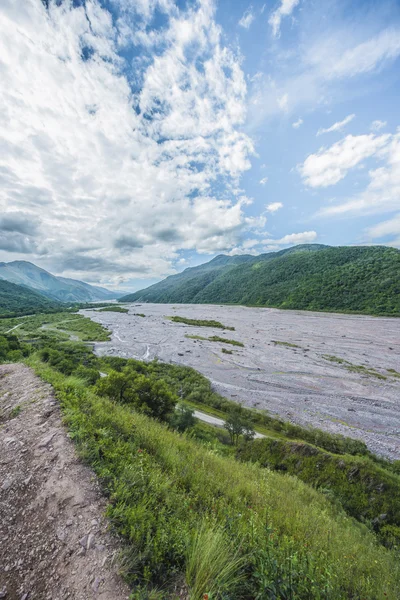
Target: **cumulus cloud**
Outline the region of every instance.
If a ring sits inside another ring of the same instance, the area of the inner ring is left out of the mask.
[[[238,55],[222,44],[220,28],[215,23],[213,2],[205,0],[184,11],[168,0],[113,0],[119,17],[115,18],[96,0],[84,3],[50,2],[47,10],[41,0],[26,0],[23,11],[11,0],[2,0],[0,7],[0,181],[1,247],[7,252],[29,253],[31,261],[41,256],[40,264],[59,273],[85,278],[97,272],[100,283],[120,282],[142,273],[151,278],[171,273],[181,250],[216,252],[236,246],[245,230],[260,225],[245,216],[246,201],[233,195],[254,151],[252,140],[241,130],[246,116],[246,86]],[[163,26],[154,31],[147,27],[157,10],[165,14]],[[139,57],[129,65],[123,57],[128,51]],[[40,244],[35,236],[40,226]]]
[[[302,118],[299,118],[298,120],[292,123],[292,127],[296,129],[298,129],[303,123],[304,122]]]
[[[271,15],[269,19],[269,23],[272,28],[272,32],[275,37],[277,37],[280,35],[280,31],[281,23],[283,18],[290,15],[293,11],[295,7],[299,4],[300,0],[281,0],[280,5]]]
[[[268,181],[268,177],[265,177],[261,179],[259,183],[262,185],[265,185]]]
[[[267,205],[266,208],[267,211],[273,213],[277,211],[284,206],[283,205],[281,202],[275,202]]]
[[[333,204],[322,209],[319,214],[326,216],[342,215],[346,214],[353,215],[367,215],[395,211],[399,209],[400,187],[400,130],[396,134],[381,136],[375,139],[380,139],[382,143],[382,149],[378,151],[377,157],[383,162],[383,166],[369,170],[369,182],[366,188],[362,192],[339,203]],[[389,221],[380,229],[372,229],[373,234],[380,231],[383,235],[384,227],[389,227]]]
[[[316,154],[309,155],[303,164],[299,165],[298,169],[303,179],[305,184],[311,187],[325,187],[333,185],[337,183],[345,177],[349,170],[360,164],[366,159],[379,153],[386,147],[392,137],[387,134],[379,136],[369,134],[356,136],[349,135],[342,140],[327,148],[322,147]]]
[[[249,29],[255,17],[254,15],[252,6],[250,6],[245,12],[242,17],[239,21],[238,24],[242,27],[246,29]]]
[[[342,131],[346,125],[350,123],[355,117],[355,114],[351,114],[346,117],[341,121],[335,123],[331,126],[330,127],[325,129],[323,128],[319,129],[317,133],[317,137],[323,134],[338,131]]]

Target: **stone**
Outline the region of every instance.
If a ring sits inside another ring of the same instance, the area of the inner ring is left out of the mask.
[[[6,491],[12,486],[13,482],[13,480],[9,478],[4,481],[1,487],[1,489],[2,491]]]
[[[38,445],[38,448],[42,448],[47,447],[55,436],[57,432],[53,432],[44,438],[42,440]]]

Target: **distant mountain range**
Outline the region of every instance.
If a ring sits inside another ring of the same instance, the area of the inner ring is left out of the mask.
[[[7,263],[0,263],[0,280],[4,280],[25,287],[30,288],[52,300],[63,302],[83,302],[106,301],[118,298],[121,294],[112,292],[104,288],[90,285],[81,281],[55,276],[43,269],[29,262],[23,261],[15,261]]]
[[[124,302],[187,303],[220,303],[322,311],[355,312],[369,314],[383,314],[400,316],[400,250],[381,246],[361,247],[333,247],[315,244],[298,246],[276,252],[255,256],[245,255],[232,257],[221,255],[205,264],[183,271],[147,288],[120,298]]]

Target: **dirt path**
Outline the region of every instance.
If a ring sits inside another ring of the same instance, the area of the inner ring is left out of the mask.
[[[60,411],[49,386],[36,377],[31,370],[23,365],[0,365],[0,597],[9,600],[87,600],[92,599],[121,600],[129,598],[129,591],[117,573],[118,541],[109,534],[106,521],[103,515],[105,504],[92,471],[80,462],[61,422]]]

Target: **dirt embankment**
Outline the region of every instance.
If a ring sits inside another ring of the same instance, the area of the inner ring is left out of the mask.
[[[92,599],[121,600],[129,598],[129,591],[118,574],[117,559],[120,549],[117,540],[110,536],[104,516],[105,503],[92,471],[81,463],[61,421],[60,411],[49,386],[36,377],[30,369],[23,365],[0,365],[0,597],[9,600],[87,600]]]

